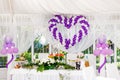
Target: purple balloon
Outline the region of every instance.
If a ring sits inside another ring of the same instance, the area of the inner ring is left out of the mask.
[[[7,47],[9,46],[6,44],[3,45],[5,49]]]
[[[102,44],[106,42],[106,37],[107,36],[104,35],[100,36],[100,38],[98,40],[99,43]]]
[[[8,54],[12,54],[13,53],[13,49],[8,49]]]
[[[102,50],[97,50],[99,49],[95,50],[94,49],[94,54],[95,56],[99,56],[101,51]]]
[[[103,44],[102,45],[102,49],[104,49],[108,47],[109,46],[105,43]]]
[[[13,52],[16,53],[18,53],[18,49],[17,48],[13,48]]]
[[[106,55],[110,55],[114,52],[113,51],[112,49],[103,49],[101,52],[101,54]]]
[[[100,48],[102,45],[98,43],[96,46],[98,48]]]
[[[15,47],[15,43],[12,43],[11,46]]]
[[[102,49],[101,52],[102,55],[107,55],[107,49]]]
[[[8,48],[11,48],[12,44],[13,43],[9,43],[8,45],[7,43]]]
[[[5,42],[8,43],[12,43],[13,39],[9,36],[6,36],[5,38]]]
[[[6,55],[4,54],[8,54],[7,53],[6,49],[2,49],[1,52],[1,54]]]

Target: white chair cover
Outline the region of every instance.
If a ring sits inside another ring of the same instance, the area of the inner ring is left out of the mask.
[[[107,63],[106,66],[106,71],[107,77],[114,78],[117,80],[120,80],[120,75],[118,70],[117,67],[116,63]]]
[[[91,80],[95,80],[96,78],[96,74],[95,74],[93,66],[88,67],[84,68],[83,69],[83,76],[84,80],[89,80],[87,79]]]

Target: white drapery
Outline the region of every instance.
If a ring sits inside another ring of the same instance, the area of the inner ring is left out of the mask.
[[[28,17],[25,15],[21,17],[21,15],[17,15],[13,16],[9,15],[0,15],[0,24],[1,22],[0,27],[0,39],[1,37],[0,42],[0,49],[3,47],[4,39],[7,35],[8,36],[12,38],[13,38],[13,42],[17,45],[15,46],[18,47],[19,51],[18,53],[21,53],[27,50],[28,50],[28,49],[31,45],[35,38],[33,37],[34,33],[34,25],[33,27],[32,22],[30,18],[31,17]]]
[[[14,29],[16,32],[17,36],[16,37],[17,45],[19,50],[19,54],[20,54],[28,50],[32,44],[32,43],[34,40],[35,39],[33,35],[34,35],[34,27],[32,22],[31,17],[30,15],[15,15],[13,19],[14,19],[14,22],[13,22],[15,26],[15,29]]]

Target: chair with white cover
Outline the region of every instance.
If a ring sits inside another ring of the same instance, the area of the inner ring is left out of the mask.
[[[95,74],[93,66],[88,66],[90,67],[86,67],[82,69],[83,73],[83,76],[84,80],[95,80],[96,76],[96,74]]]
[[[106,66],[106,73],[107,77],[114,78],[117,80],[120,80],[120,76],[119,72],[117,68],[117,64],[115,63],[107,63]]]
[[[113,78],[108,78],[99,76],[97,77],[94,70],[93,66],[88,67],[84,68],[83,67],[82,73],[83,71],[83,79],[86,80],[117,80]]]

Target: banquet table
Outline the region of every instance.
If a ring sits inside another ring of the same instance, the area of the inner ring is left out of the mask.
[[[11,79],[12,80],[83,80],[83,77],[82,70],[46,70],[42,72],[38,72],[34,69],[28,70],[30,69],[13,69],[13,71],[12,69],[10,73]]]

